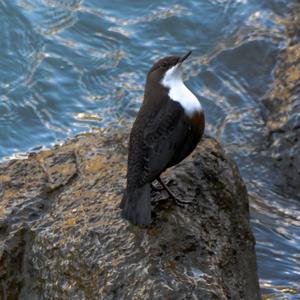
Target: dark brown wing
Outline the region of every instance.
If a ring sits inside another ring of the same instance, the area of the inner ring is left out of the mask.
[[[183,146],[188,134],[190,126],[186,117],[183,109],[179,103],[169,101],[164,104],[155,117],[146,124],[141,124],[135,123],[132,131],[130,145],[128,161],[128,185],[138,186],[151,182],[157,178],[168,166],[175,154],[175,152]]]
[[[189,130],[183,145],[179,145],[179,148],[175,149],[174,155],[168,165],[167,168],[171,167],[177,164],[187,157],[195,148],[200,140],[204,132],[205,124],[205,119],[203,111],[198,111],[193,114],[192,118],[189,119]]]

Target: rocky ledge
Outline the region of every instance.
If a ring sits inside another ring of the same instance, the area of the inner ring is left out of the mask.
[[[167,196],[163,192],[153,195],[155,201],[153,223],[149,228],[135,227],[120,217],[119,204],[125,183],[126,160],[128,132],[103,131],[99,133],[82,136],[50,150],[30,154],[28,159],[4,162],[0,166],[0,266],[0,299],[7,299],[163,299],[260,299],[256,268],[255,243],[249,224],[248,199],[246,189],[235,163],[227,157],[214,139],[205,137],[191,157],[164,174],[163,179],[178,196],[192,203],[183,207],[178,207],[170,200],[162,200]]]
[[[288,39],[288,45],[282,52],[279,57],[274,72],[274,84],[269,96],[263,101],[267,110],[267,124],[269,131],[269,137],[271,153],[274,160],[279,169],[278,175],[278,184],[288,191],[295,195],[300,196],[300,137],[300,4],[292,6],[290,18],[285,22]]]

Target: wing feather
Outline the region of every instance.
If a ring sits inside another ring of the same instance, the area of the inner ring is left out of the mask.
[[[150,124],[145,128],[143,138],[144,151],[143,156],[143,173],[141,179],[143,183],[153,181],[165,170],[175,154],[175,151],[179,149],[181,144],[183,145],[187,135],[189,127],[183,109],[179,103],[167,103],[160,111],[151,124]]]

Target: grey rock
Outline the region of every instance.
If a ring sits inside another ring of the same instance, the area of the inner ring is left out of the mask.
[[[278,59],[274,72],[274,83],[269,96],[264,100],[264,104],[267,109],[266,121],[269,132],[269,136],[271,155],[275,163],[279,170],[277,178],[277,183],[287,191],[300,197],[300,127],[300,28],[300,4],[292,7],[292,11],[289,19],[285,22],[288,36],[288,44],[287,48],[283,50]]]
[[[53,149],[29,155],[28,159],[5,162],[0,165],[1,198],[0,205],[0,299],[7,299],[207,299],[260,299],[259,287],[256,269],[255,242],[250,228],[247,192],[235,163],[227,157],[214,139],[206,137],[190,157],[163,175],[165,181],[174,193],[192,204],[179,208],[162,192],[153,193],[153,224],[148,228],[135,227],[120,217],[119,204],[125,183],[125,177],[128,131],[120,132],[108,131],[79,137]]]

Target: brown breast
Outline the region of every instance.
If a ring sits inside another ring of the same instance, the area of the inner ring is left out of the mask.
[[[194,113],[191,119],[191,121],[193,125],[193,129],[198,133],[199,137],[203,137],[202,136],[204,132],[205,126],[205,117],[203,111],[198,111]]]

